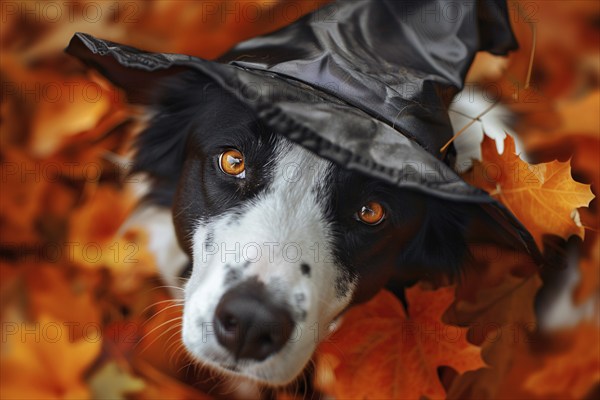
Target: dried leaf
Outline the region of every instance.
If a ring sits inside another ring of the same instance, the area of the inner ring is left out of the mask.
[[[563,398],[582,399],[596,385],[600,383],[600,329],[595,324],[589,323],[581,326],[571,332],[568,338],[570,345],[567,350],[557,355],[546,357],[543,368],[529,376],[525,383],[525,388],[532,393],[543,398],[557,395]]]
[[[145,382],[120,368],[116,362],[110,362],[106,364],[89,379],[90,386],[95,399],[102,399],[125,400],[127,394],[135,393],[139,392],[145,388]]]
[[[66,398],[81,399],[91,398],[91,394],[84,378],[84,373],[98,356],[101,342],[97,340],[85,340],[71,341],[65,327],[49,316],[42,316],[37,323],[24,323],[19,325],[16,333],[7,335],[7,341],[3,343],[0,393],[2,398],[9,399],[62,399]]]
[[[505,140],[505,148],[503,154],[498,154],[494,140],[485,137],[482,146],[482,161],[474,160],[473,170],[463,177],[470,183],[485,190],[504,204],[525,226],[532,234],[538,245],[543,248],[543,234],[555,234],[566,239],[573,234],[584,238],[584,228],[576,223],[577,208],[587,206],[594,197],[589,185],[578,183],[572,179],[570,163],[554,161],[549,163],[531,165],[520,159],[515,152],[514,141],[509,136]]]
[[[537,326],[533,302],[542,282],[537,275],[522,279],[507,274],[499,285],[495,281],[491,288],[485,282],[489,280],[485,277],[493,271],[482,271],[484,275],[481,280],[485,284],[479,285],[479,290],[466,296],[462,286],[457,287],[457,297],[468,299],[456,301],[445,315],[453,323],[471,326],[468,335],[470,341],[481,345],[483,360],[491,367],[468,372],[456,378],[448,390],[448,399],[476,399],[521,398],[510,394],[515,387],[514,378],[522,379],[528,368],[514,370],[524,365],[515,361],[521,353],[527,352],[531,341],[530,336]],[[502,390],[507,391],[503,397],[499,394]],[[473,288],[468,288],[470,293]]]
[[[450,366],[460,373],[485,367],[480,355],[480,348],[468,343],[466,339],[466,329],[444,324],[441,320],[441,316],[454,299],[454,288],[448,287],[429,292],[416,286],[407,290],[410,317],[407,316],[401,303],[389,292],[382,292],[369,302],[349,311],[339,331],[321,345],[318,352],[317,377],[324,391],[338,398],[417,398],[424,396],[432,399],[445,398],[445,391],[438,378],[437,371],[438,366]]]
[[[137,399],[164,399],[166,398],[174,400],[210,400],[211,397],[199,391],[172,378],[156,369],[152,365],[145,363],[138,363],[136,367],[140,374],[145,377],[146,385],[145,389],[130,398]]]

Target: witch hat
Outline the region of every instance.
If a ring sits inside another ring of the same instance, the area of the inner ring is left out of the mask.
[[[452,98],[462,88],[465,76],[477,51],[484,50],[500,56],[517,47],[510,26],[504,0],[485,0],[469,2],[449,2],[442,0],[397,1],[393,0],[357,0],[332,3],[278,31],[242,42],[215,62],[181,54],[151,53],[79,33],[75,34],[66,51],[98,70],[119,87],[124,88],[131,102],[149,103],[152,98],[153,88],[166,77],[187,70],[194,70],[209,82],[215,83],[254,110],[264,125],[313,152],[342,166],[401,187],[450,201],[471,204],[482,211],[481,215],[511,246],[524,248],[537,262],[541,262],[541,255],[532,237],[512,213],[485,192],[464,182],[452,168],[454,150],[439,152],[453,134],[447,110]]]

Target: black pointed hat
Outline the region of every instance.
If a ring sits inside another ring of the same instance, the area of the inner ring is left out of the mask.
[[[125,89],[130,101],[146,103],[151,100],[153,86],[167,76],[186,70],[195,70],[209,82],[216,83],[254,110],[265,125],[311,151],[342,166],[405,188],[452,201],[473,204],[514,243],[525,248],[537,261],[541,260],[539,251],[529,233],[512,214],[485,192],[466,183],[452,169],[452,152],[439,152],[453,134],[447,110],[454,95],[462,88],[465,76],[477,51],[484,50],[496,54],[505,54],[516,47],[504,0],[487,0],[464,2],[448,2],[444,0],[357,0],[332,3],[278,31],[242,42],[218,60],[211,61],[185,55],[147,52],[80,33],[75,34],[66,51],[97,69],[115,84]]]

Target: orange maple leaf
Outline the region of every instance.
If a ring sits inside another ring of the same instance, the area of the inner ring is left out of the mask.
[[[418,398],[425,396],[432,399],[445,398],[445,391],[438,377],[437,370],[438,366],[450,366],[460,373],[486,366],[480,356],[480,348],[467,342],[466,337],[467,329],[445,324],[440,320],[442,315],[454,299],[454,287],[446,287],[429,292],[416,285],[406,291],[410,318],[401,304],[391,293],[383,291],[368,303],[355,307],[348,312],[339,331],[321,345],[317,354],[317,384],[325,392],[337,398]]]
[[[553,234],[566,238],[572,235],[584,236],[584,227],[577,221],[577,207],[587,207],[594,196],[589,186],[572,180],[570,162],[561,162],[555,161],[533,165],[521,160],[516,153],[513,139],[509,135],[505,140],[503,154],[498,154],[494,140],[486,136],[482,143],[482,161],[474,161],[473,169],[463,177],[470,183],[485,190],[504,204],[523,224],[531,233],[539,247],[543,248],[542,235]]]

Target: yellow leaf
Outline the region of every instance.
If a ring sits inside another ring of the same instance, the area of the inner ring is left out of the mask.
[[[114,361],[108,363],[101,368],[89,381],[95,399],[112,399],[117,400],[126,399],[126,394],[139,392],[144,389],[146,385],[143,380],[136,377],[123,370]]]

